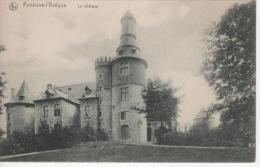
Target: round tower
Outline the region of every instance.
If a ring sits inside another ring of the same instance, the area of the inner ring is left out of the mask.
[[[11,133],[16,131],[21,132],[25,132],[29,130],[34,133],[34,124],[35,120],[34,109],[33,97],[29,90],[29,89],[25,81],[24,80],[17,94],[15,95],[14,89],[11,90],[11,100],[7,103],[5,104],[6,110],[6,115],[7,131],[7,135],[11,134]]]
[[[147,67],[147,63],[140,55],[141,51],[137,44],[136,29],[136,20],[132,14],[128,10],[121,20],[122,28],[119,47],[117,49],[115,58],[111,61],[112,79],[112,132],[114,140],[123,140],[137,143],[141,143],[146,141],[146,120],[144,115],[133,109],[135,106],[143,105],[142,92],[146,86],[146,81],[145,72]]]
[[[95,62],[96,80],[96,93],[99,98],[98,104],[99,120],[99,127],[103,129],[110,135],[111,131],[111,66],[110,66],[112,59],[111,61],[111,57],[99,57],[101,58],[97,58]]]

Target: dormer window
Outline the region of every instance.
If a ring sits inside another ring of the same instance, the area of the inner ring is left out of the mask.
[[[46,98],[50,98],[53,97],[53,93],[52,95],[49,91],[44,92],[46,93]]]
[[[129,74],[129,63],[127,62],[121,62],[119,65],[119,74],[124,76]]]
[[[92,90],[87,86],[85,88],[85,94],[87,95],[91,94]]]
[[[19,100],[23,100],[24,98],[24,96],[19,96]]]

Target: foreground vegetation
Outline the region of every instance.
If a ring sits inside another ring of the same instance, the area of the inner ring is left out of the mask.
[[[25,153],[39,151],[44,151],[49,150],[66,148],[71,147],[81,142],[98,141],[103,141],[107,140],[107,134],[102,130],[94,131],[91,127],[86,127],[82,129],[75,127],[66,127],[49,131],[49,128],[44,128],[44,126],[39,129],[39,132],[36,136],[33,131],[28,131],[24,133],[19,132],[15,132],[8,136],[8,138],[0,142],[0,156],[4,155],[8,155]]]
[[[255,153],[254,149],[242,148],[218,148],[180,147],[169,147],[155,146],[135,145],[116,143],[88,143],[80,144],[74,147],[56,152],[40,153],[41,154],[30,155],[2,160],[3,161],[27,161],[50,162],[114,162],[253,162]]]

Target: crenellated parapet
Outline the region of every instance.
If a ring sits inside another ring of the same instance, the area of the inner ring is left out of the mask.
[[[112,63],[112,58],[110,57],[104,56],[106,57],[100,57],[95,60],[95,67],[105,65],[110,65],[111,61]]]

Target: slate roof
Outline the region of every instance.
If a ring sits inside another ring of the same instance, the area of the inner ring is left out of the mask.
[[[94,82],[90,82],[88,83],[82,83],[69,85],[59,86],[56,88],[59,89],[61,91],[74,97],[77,99],[81,99],[83,97],[87,97],[91,98],[92,97],[96,97],[95,88],[96,90],[96,83]],[[86,87],[87,87],[92,91],[88,94],[86,94]]]
[[[135,20],[135,18],[133,14],[128,10],[127,10],[123,17],[123,19],[126,18],[130,18]]]
[[[30,91],[26,82],[24,80],[17,94],[15,95],[17,96],[11,97],[11,98],[9,102],[5,104],[15,104],[19,103],[24,104],[33,104],[33,100],[34,98]]]

